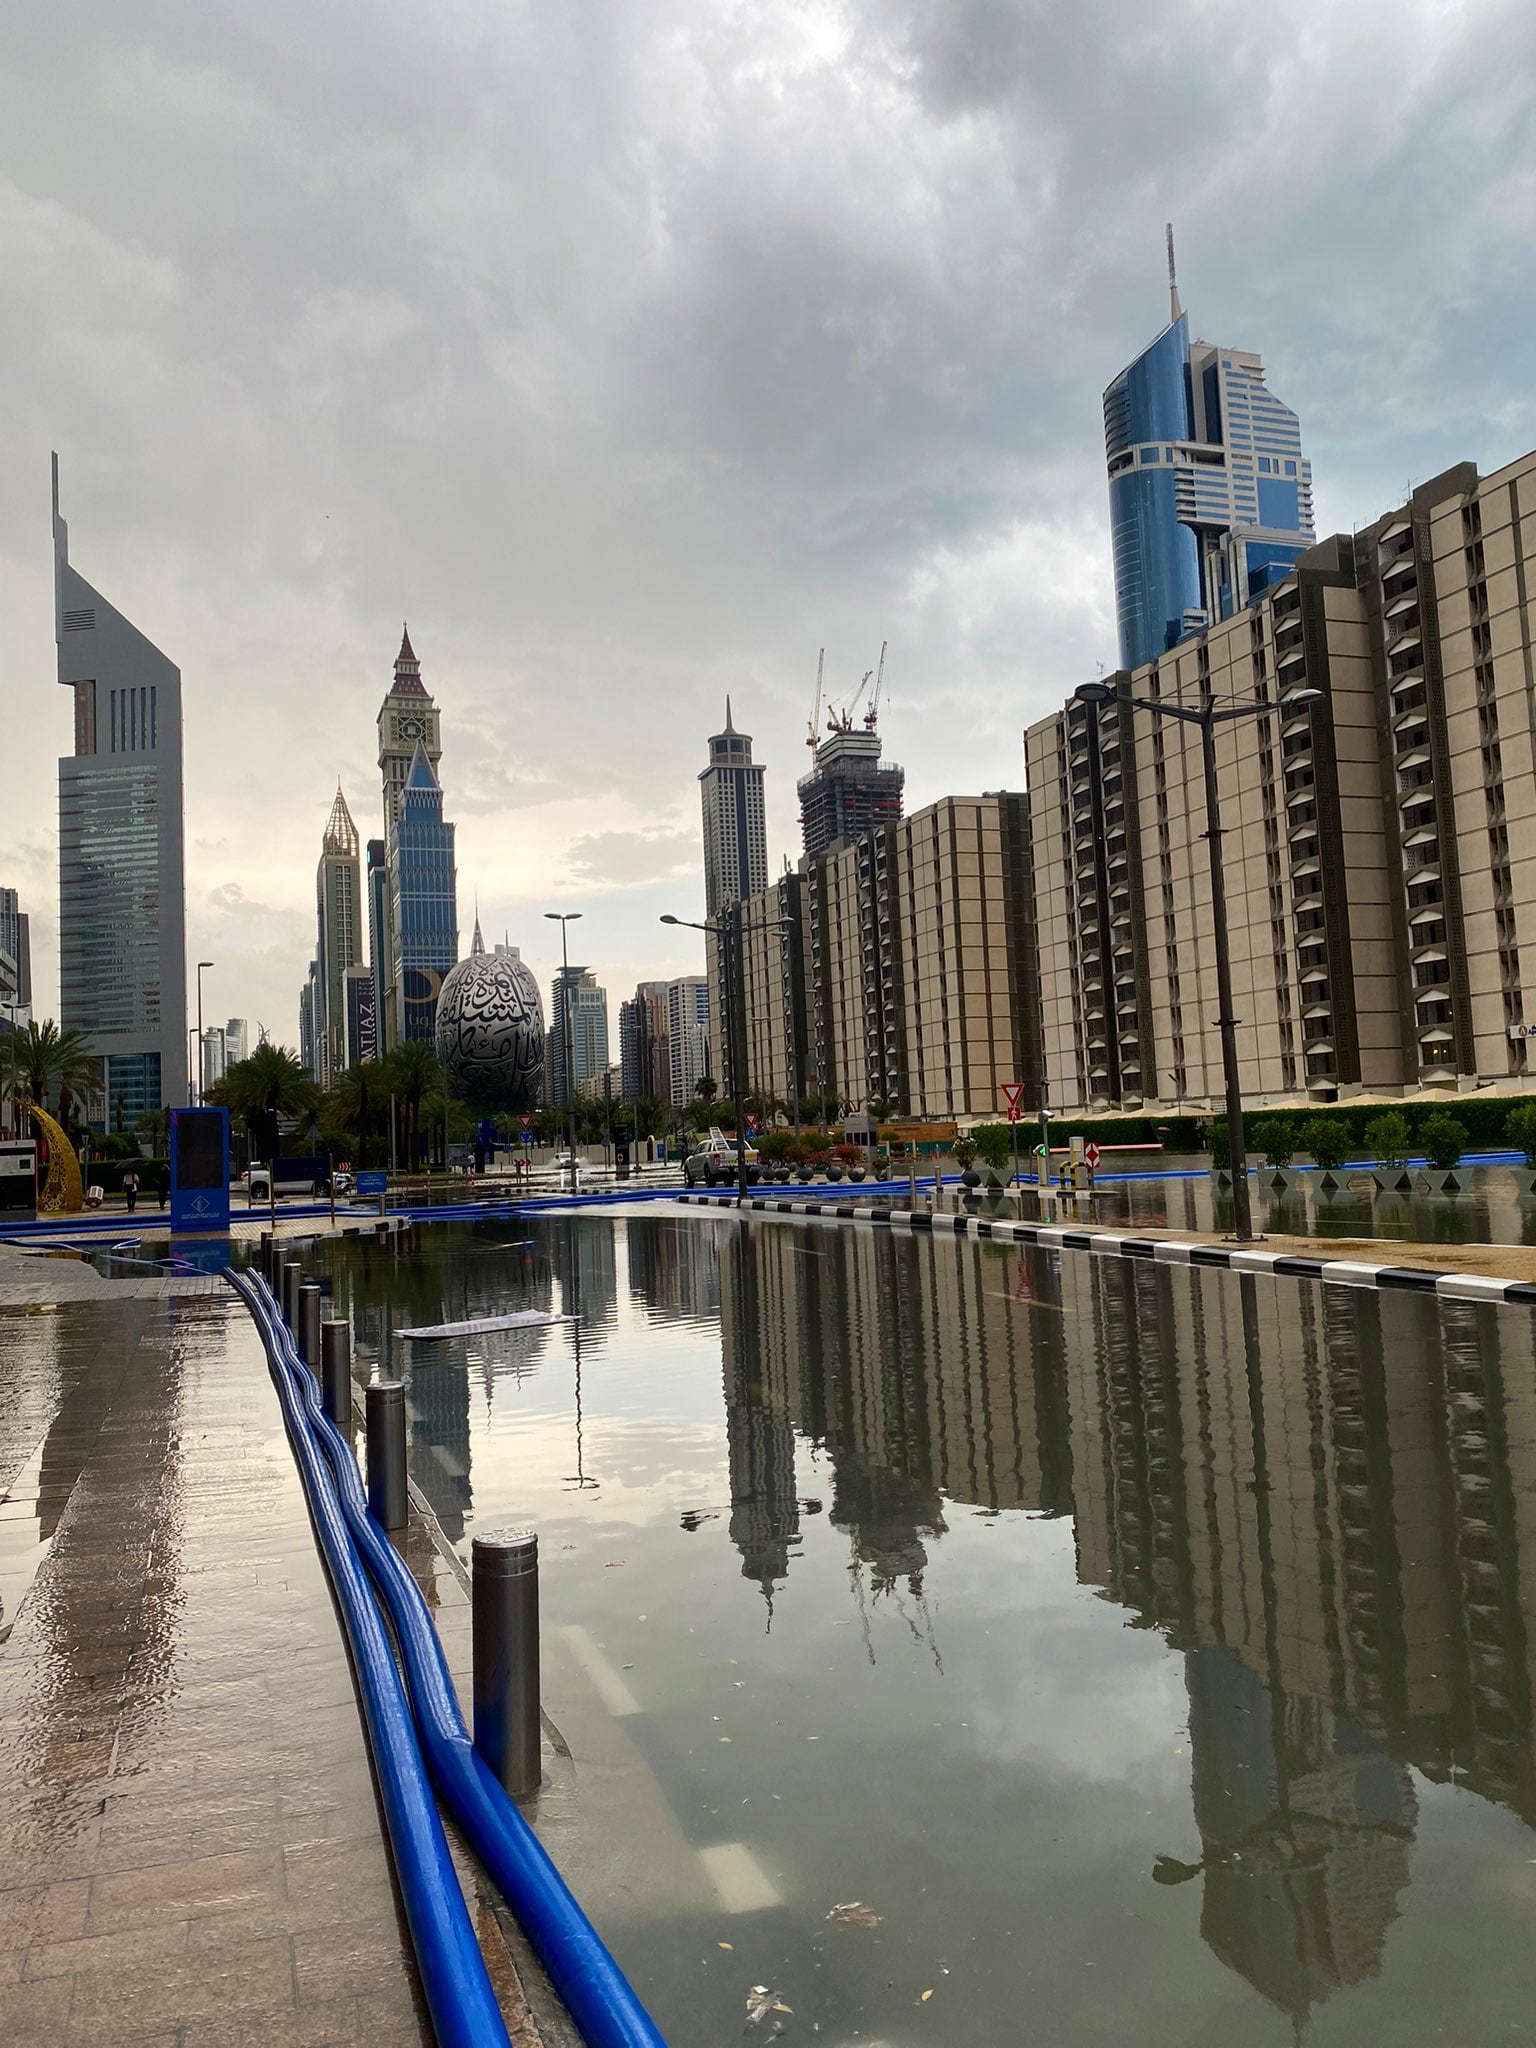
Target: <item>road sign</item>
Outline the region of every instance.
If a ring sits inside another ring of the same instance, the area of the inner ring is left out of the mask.
[[[378,1198],[387,1194],[387,1174],[383,1171],[359,1171],[355,1177],[354,1192],[360,1197]]]
[[[1006,1108],[1012,1114],[1018,1112],[1021,1106],[1024,1089],[1023,1083],[1013,1082],[1006,1082],[1001,1085]]]
[[[533,1136],[533,1128],[532,1117],[528,1115],[521,1115],[519,1136],[521,1144],[525,1147],[531,1147]]]
[[[757,1119],[754,1115],[748,1114],[745,1119],[746,1132],[749,1137],[756,1137],[758,1126]]]
[[[1096,1169],[1100,1159],[1100,1149],[1095,1141],[1090,1140],[1084,1149],[1084,1159],[1090,1170]]]

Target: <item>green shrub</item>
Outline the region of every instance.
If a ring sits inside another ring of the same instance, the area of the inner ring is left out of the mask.
[[[1209,1120],[1206,1137],[1206,1147],[1214,1165],[1224,1166],[1229,1162],[1230,1148],[1227,1119],[1222,1115]]]
[[[1444,1171],[1454,1170],[1459,1164],[1467,1146],[1467,1129],[1456,1119],[1443,1111],[1425,1120],[1418,1137],[1433,1168]]]
[[[1308,1120],[1300,1131],[1301,1143],[1311,1155],[1318,1168],[1324,1171],[1333,1171],[1342,1166],[1353,1148],[1348,1124],[1343,1118],[1318,1115]]]
[[[1252,1147],[1260,1152],[1266,1164],[1272,1168],[1283,1169],[1291,1165],[1297,1146],[1296,1126],[1289,1117],[1276,1115],[1258,1120],[1252,1128]]]
[[[1536,1168],[1536,1102],[1528,1099],[1518,1103],[1508,1114],[1502,1135],[1507,1144],[1524,1152],[1527,1165]]]
[[[1012,1130],[1007,1124],[989,1123],[974,1127],[970,1135],[978,1156],[990,1167],[999,1171],[1011,1163],[1012,1152]]]
[[[978,1155],[978,1146],[971,1136],[958,1136],[951,1147],[951,1154],[962,1173],[970,1169]]]
[[[1406,1166],[1411,1137],[1408,1121],[1400,1112],[1390,1111],[1377,1117],[1367,1126],[1364,1136],[1366,1147],[1379,1166],[1389,1170]]]

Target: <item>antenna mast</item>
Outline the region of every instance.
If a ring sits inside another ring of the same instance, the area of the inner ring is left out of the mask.
[[[1170,322],[1176,321],[1183,315],[1177,287],[1173,227],[1171,222],[1166,224],[1165,232],[1166,236],[1167,265],[1170,302]]]

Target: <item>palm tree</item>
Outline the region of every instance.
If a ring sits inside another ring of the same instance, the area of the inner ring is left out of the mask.
[[[422,1110],[445,1099],[444,1078],[432,1048],[425,1041],[407,1040],[391,1049],[380,1064],[382,1090],[394,1094],[405,1112],[408,1143],[407,1158],[412,1171],[417,1159]]]
[[[322,1094],[293,1050],[268,1043],[260,1045],[245,1059],[228,1068],[217,1090],[224,1105],[245,1123],[254,1146],[265,1147],[267,1164],[274,1164],[278,1150],[278,1121],[281,1116],[306,1116],[312,1118]],[[216,1092],[208,1090],[210,1100]]]
[[[59,1121],[67,1126],[75,1097],[99,1093],[102,1085],[101,1057],[92,1053],[86,1034],[74,1029],[61,1029],[54,1020],[32,1021],[25,1030],[9,1033],[4,1042],[4,1086],[23,1106],[47,1107],[50,1094],[57,1087]]]
[[[383,1102],[387,1100],[388,1089],[377,1060],[365,1060],[342,1073],[326,1101],[324,1119],[328,1126],[351,1141],[355,1151],[355,1164],[360,1168],[367,1166],[369,1141],[380,1115]]]

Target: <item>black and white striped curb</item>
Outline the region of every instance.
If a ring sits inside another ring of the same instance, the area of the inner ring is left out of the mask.
[[[941,1235],[952,1235],[1227,1270],[1316,1280],[1328,1285],[1416,1290],[1454,1299],[1536,1305],[1536,1283],[1504,1280],[1489,1276],[1269,1252],[1256,1247],[1143,1238],[1120,1233],[970,1215],[901,1210],[866,1204],[824,1202],[757,1196],[742,1202],[737,1195],[684,1194],[676,1198],[692,1205],[868,1223]]]

